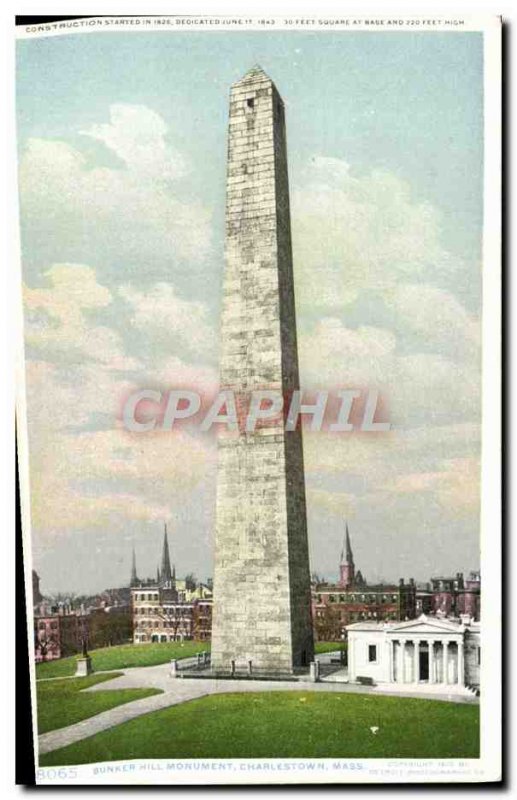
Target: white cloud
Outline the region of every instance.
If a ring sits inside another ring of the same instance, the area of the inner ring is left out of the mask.
[[[83,130],[82,134],[101,141],[125,162],[129,170],[137,173],[142,180],[172,180],[183,175],[185,171],[185,163],[180,153],[174,150],[167,144],[166,137],[168,130],[167,125],[160,115],[145,106],[125,104],[115,104],[110,106],[110,123],[95,124],[88,130]]]
[[[113,301],[112,293],[97,281],[95,270],[85,265],[55,264],[45,273],[49,286],[42,288],[25,288],[27,342],[38,348],[42,360],[26,361],[26,376],[33,525],[46,536],[75,529],[107,525],[120,528],[126,520],[164,519],[191,502],[191,495],[210,471],[215,451],[212,438],[199,439],[183,430],[142,435],[130,434],[123,430],[120,420],[125,399],[133,391],[154,381],[176,386],[183,385],[206,392],[215,391],[216,371],[201,365],[191,364],[173,355],[162,361],[153,350],[144,364],[126,353],[121,337],[112,328],[92,324],[91,313],[108,308]],[[192,334],[203,330],[205,310],[202,305],[177,300],[173,317],[166,317],[167,304],[160,309],[164,316],[154,320],[154,332],[163,325],[164,336],[170,336],[171,325],[188,337],[187,325]],[[148,295],[138,295],[130,298],[141,301],[136,312],[139,325],[147,325],[148,317],[159,312]],[[173,306],[174,289],[169,285],[167,290]],[[160,289],[155,297],[163,297]]]
[[[79,252],[88,258],[115,260],[122,258],[137,260],[153,258],[158,265],[163,261],[182,262],[192,260],[202,263],[210,251],[212,234],[209,211],[194,199],[185,197],[173,181],[186,170],[182,157],[165,142],[166,125],[158,114],[142,106],[118,106],[111,107],[111,124],[93,125],[86,135],[103,141],[125,163],[116,167],[91,165],[82,152],[63,141],[34,138],[28,140],[20,161],[19,182],[24,241],[34,255],[43,253],[48,260]]]
[[[400,282],[426,281],[431,274],[438,283],[459,275],[462,280],[462,263],[445,250],[440,241],[440,223],[438,211],[428,202],[416,201],[412,198],[409,185],[391,172],[376,170],[358,177],[352,174],[347,163],[338,159],[317,157],[312,160],[305,182],[293,191],[293,232],[294,260],[297,271],[297,287],[301,310],[320,308],[330,310],[352,303],[363,289],[381,293]]]
[[[66,353],[79,361],[84,358],[107,365],[111,370],[135,370],[138,366],[138,361],[124,354],[121,339],[118,333],[110,327],[92,324],[84,312],[108,307],[112,301],[111,291],[97,282],[95,271],[91,267],[75,264],[55,264],[43,275],[51,285],[47,288],[24,288],[24,302],[27,314],[25,333],[27,342],[46,350],[50,348],[61,356]]]
[[[478,421],[480,402],[480,374],[477,362],[462,360],[458,362],[440,353],[422,352],[400,354],[397,349],[397,340],[391,330],[364,326],[353,329],[347,328],[338,318],[322,318],[311,332],[300,337],[301,384],[306,388],[351,388],[379,390],[388,404],[390,419],[397,427],[407,429],[425,420],[430,427],[455,420]]]
[[[384,302],[396,315],[396,324],[407,331],[417,335],[428,347],[432,347],[438,352],[450,354],[459,361],[478,357],[480,346],[480,327],[479,320],[472,316],[451,293],[427,284],[401,284],[384,293]]]
[[[178,506],[189,505],[191,493],[210,472],[215,458],[214,440],[208,437],[198,439],[180,428],[170,432],[157,431],[153,434],[131,434],[124,430],[118,420],[122,399],[131,387],[114,381],[102,370],[81,371],[72,373],[81,383],[63,384],[59,368],[42,362],[28,362],[27,367],[32,515],[32,524],[46,535],[110,523],[114,527],[122,527],[125,519],[166,519],[174,514]],[[101,430],[80,430],[80,426],[96,411],[107,414],[111,419],[109,426]],[[76,424],[79,431],[70,430]]]
[[[153,369],[151,377],[155,383],[169,389],[182,388],[199,392],[205,398],[214,397],[218,391],[219,381],[217,370],[203,364],[188,363],[176,356],[172,356],[165,359]]]
[[[160,282],[154,285],[148,290],[139,290],[130,285],[120,286],[119,293],[131,307],[130,324],[141,330],[151,331],[154,335],[169,340],[173,349],[175,344],[194,352],[206,355],[213,353],[216,333],[209,321],[208,307],[203,302],[187,300],[179,297],[173,284]]]
[[[316,506],[332,512],[344,518],[349,518],[353,517],[357,503],[357,497],[354,493],[350,493],[313,488],[309,488],[307,492],[307,500],[309,506]]]
[[[300,355],[302,382],[304,386],[345,387],[368,387],[375,388],[386,380],[394,362],[395,337],[389,330],[366,326],[361,326],[354,330],[346,327],[338,318],[324,317],[318,321],[312,332],[300,335]]]
[[[479,447],[480,425],[456,424],[408,430],[393,430],[387,435],[377,438],[364,433],[346,434],[316,433],[304,435],[305,468],[320,481],[329,481],[333,489],[309,488],[308,497],[311,505],[344,517],[358,515],[366,508],[376,506],[384,509],[384,514],[391,508],[396,522],[397,515],[425,505],[438,508],[443,521],[466,518],[475,519],[479,511],[480,476],[479,471]]]
[[[401,474],[392,479],[382,488],[392,493],[414,496],[416,494],[432,494],[448,517],[457,517],[470,516],[479,509],[480,495],[480,467],[479,458],[470,457],[468,458],[444,459],[439,462],[437,470],[430,472],[416,472]]]

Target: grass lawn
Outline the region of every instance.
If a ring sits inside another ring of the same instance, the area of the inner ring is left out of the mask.
[[[188,641],[184,642],[154,643],[137,645],[129,644],[110,647],[90,651],[94,671],[114,670],[132,667],[149,666],[165,663],[173,658],[180,658],[194,655],[199,652],[210,650],[210,642],[201,642]],[[42,663],[36,665],[36,679],[73,676],[76,669],[76,656],[70,657]],[[315,646],[316,653],[321,653],[338,650],[344,644],[329,642],[318,642]]]
[[[125,669],[124,668],[156,665],[164,663],[173,658],[182,658],[210,649],[210,643],[188,641],[184,642],[154,643],[135,645],[131,644],[114,646],[90,651],[94,671]],[[76,655],[67,658],[36,664],[36,679],[70,676],[74,675],[76,668]]]
[[[344,693],[302,692],[296,691],[214,695],[148,714],[69,746],[43,755],[40,762],[41,767],[138,758],[286,758],[290,757],[383,758],[473,758],[479,755],[479,706],[435,701]],[[378,732],[373,734],[370,726],[378,726]]]
[[[98,683],[104,682],[118,676],[122,673],[112,673],[105,675],[92,675],[88,677],[73,679],[61,679],[38,682],[37,688],[38,730],[39,734],[70,725],[109,709],[128,702],[161,693],[158,689],[129,689],[109,690],[93,693],[85,693],[81,690]]]
[[[315,642],[315,653],[318,654],[343,650],[346,650],[346,643],[342,642]]]

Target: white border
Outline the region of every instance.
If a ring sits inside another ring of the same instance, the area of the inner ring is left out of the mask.
[[[501,90],[501,34],[491,29],[485,33],[484,64],[484,216],[483,241],[482,371],[482,440],[481,489],[481,571],[482,575],[481,612],[481,682],[482,686],[481,719],[481,762],[493,768],[501,762],[502,705],[501,700],[502,683],[501,672],[501,603],[502,597],[501,574],[502,566],[501,443],[502,403],[501,380],[502,373],[501,326],[501,281],[502,275],[501,254],[501,229],[502,219],[501,196]]]
[[[367,760],[368,771],[354,774],[351,769],[346,779],[340,774],[317,777],[316,782],[389,782],[493,781],[500,777],[501,735],[501,669],[500,624],[501,604],[500,581],[501,574],[500,433],[501,411],[500,371],[501,367],[500,319],[501,312],[500,293],[500,127],[501,104],[497,87],[500,79],[500,25],[496,16],[461,17],[465,7],[476,10],[481,3],[455,3],[462,8],[459,14],[447,3],[434,3],[432,13],[435,18],[441,12],[441,18],[465,19],[466,23],[462,28],[437,25],[428,25],[406,30],[483,30],[485,35],[485,202],[483,297],[483,340],[482,537],[483,611],[482,641],[483,651],[492,654],[482,660],[482,755],[479,761],[448,762],[444,775],[432,775],[423,761],[416,762],[376,760]],[[303,769],[295,768],[297,760],[281,760],[292,767],[280,778],[273,777],[280,771],[252,773],[240,767],[233,777],[224,771],[224,782],[251,783],[276,782],[289,783],[312,782],[310,774]],[[106,774],[93,774],[101,765],[79,766],[76,775],[51,780],[50,784],[106,784]],[[164,762],[144,762],[150,770],[147,780],[141,762],[131,762],[139,768],[139,781],[171,784],[173,775],[180,776],[180,769],[161,773],[157,766]],[[176,784],[220,783],[220,774],[184,771]],[[25,483],[23,495],[27,497],[28,480],[26,434],[19,426],[19,436],[21,477]],[[138,13],[134,3],[125,3],[122,10],[109,1],[101,8],[93,9],[87,13]],[[151,3],[145,12],[169,16],[173,10],[169,3]],[[364,6],[358,6],[356,19],[388,17],[374,8],[365,13]],[[314,3],[296,3],[296,18],[305,15],[314,16]],[[222,3],[217,10],[218,14],[239,15],[238,3]],[[30,539],[28,506],[23,500],[25,550]],[[135,783],[133,775],[115,772],[111,784]],[[32,593],[30,554],[24,561],[29,600]],[[73,4],[68,2],[52,8],[52,13],[74,14]],[[379,768],[396,769],[396,778],[371,772]],[[259,10],[260,16],[271,15],[271,2],[263,2]],[[411,769],[412,763],[425,773],[401,776],[404,768]],[[204,13],[198,2],[190,2],[189,13]],[[386,28],[355,25],[353,30],[390,30]],[[17,13],[43,13],[41,8],[18,9]],[[18,396],[18,413],[22,419],[24,399]],[[329,3],[319,3],[320,19]],[[32,649],[31,619],[28,623],[29,642]],[[327,14],[336,17],[336,8],[334,4]],[[416,6],[405,3],[403,9],[413,11]],[[23,393],[23,380],[18,373],[19,389]],[[398,10],[394,10],[391,19],[403,16]],[[449,771],[456,766],[459,771],[454,777]],[[276,3],[273,8],[278,14],[279,6],[289,5]],[[18,37],[35,35],[18,31]],[[255,21],[252,29],[265,29],[259,25]],[[293,17],[292,8],[282,10]],[[417,7],[425,14],[425,3]],[[346,13],[353,14],[353,9],[349,6]],[[39,782],[49,785],[43,776]],[[124,31],[140,29],[124,27]]]

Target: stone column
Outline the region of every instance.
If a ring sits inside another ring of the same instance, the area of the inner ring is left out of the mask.
[[[420,664],[419,660],[420,646],[420,639],[415,639],[414,642],[413,667],[413,682],[418,684],[420,677]]]
[[[449,641],[443,641],[443,683],[447,684],[449,682],[448,677],[448,666],[449,668],[448,659],[448,649]]]
[[[460,640],[457,644],[458,649],[457,664],[458,684],[462,686],[465,684],[464,669],[464,642]]]
[[[391,640],[387,639],[386,645],[387,657],[387,668],[388,682],[393,682],[392,669],[392,644]]]
[[[429,684],[435,683],[435,673],[434,644],[434,640],[429,640],[428,646],[429,648]]]
[[[401,674],[401,682],[406,684],[406,639],[400,641],[401,649],[401,661],[402,665]]]

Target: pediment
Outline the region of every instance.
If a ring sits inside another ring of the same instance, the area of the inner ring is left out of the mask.
[[[389,632],[390,635],[401,634],[407,635],[412,634],[457,634],[463,632],[463,627],[458,623],[444,619],[432,618],[422,615],[421,617],[403,622],[390,627]]]

